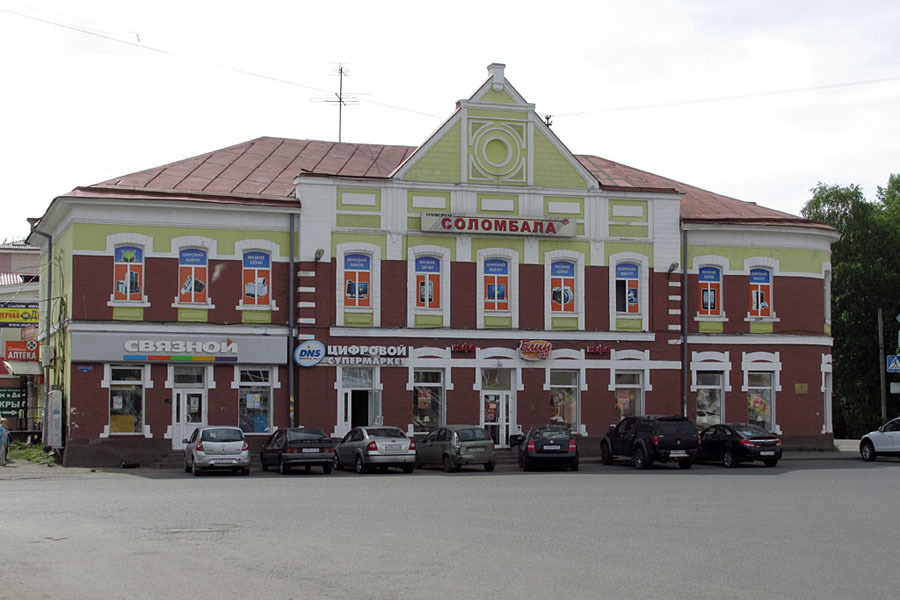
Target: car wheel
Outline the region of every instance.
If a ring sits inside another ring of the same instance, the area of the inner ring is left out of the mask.
[[[329,474],[331,473],[333,469],[333,465],[331,464],[325,464],[321,467],[323,468],[323,473],[325,474]]]
[[[362,455],[357,455],[355,461],[355,469],[358,474],[366,474],[369,470],[364,461]]]
[[[765,466],[768,467],[774,467],[778,464],[778,459],[767,459],[763,461]]]
[[[336,470],[342,470],[343,466],[340,461],[338,454],[337,455],[336,451],[333,459],[333,469]]]
[[[613,461],[613,457],[609,445],[605,443],[601,444],[600,460],[601,464],[606,465],[611,465]]]
[[[241,474],[244,476],[249,476],[250,474],[250,468],[248,467],[243,469],[242,468]]]
[[[415,468],[415,464],[407,464],[409,465],[404,465],[403,464],[402,469],[404,473],[409,474],[413,472]]]
[[[279,473],[283,475],[289,473],[290,471],[290,466],[283,461],[283,459],[279,459]]]
[[[489,462],[484,464],[484,468],[486,472],[491,472],[495,470],[496,464],[493,462]]]
[[[576,460],[570,467],[571,471],[578,471],[579,469],[579,462]]]
[[[265,461],[265,460],[261,458],[261,470],[264,471],[268,471],[268,465]]]
[[[866,440],[861,444],[860,449],[860,453],[863,460],[867,462],[871,462],[876,460],[877,456],[873,445],[870,441]]]
[[[642,447],[638,446],[638,447],[634,449],[634,453],[632,458],[632,462],[635,469],[642,470],[646,469],[648,465],[645,453]]]
[[[197,466],[196,461],[192,461],[191,469],[194,476],[199,476],[201,472],[201,469]]]
[[[723,465],[728,468],[736,467],[737,462],[732,451],[729,449],[724,452],[722,460],[723,460]]]
[[[445,454],[442,461],[444,471],[447,473],[453,473],[456,469],[454,465],[450,456]]]
[[[688,458],[684,458],[679,460],[678,462],[680,470],[681,469],[689,469],[691,468],[693,464],[693,459],[689,457]]]

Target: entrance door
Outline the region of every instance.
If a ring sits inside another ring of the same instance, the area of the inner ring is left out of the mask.
[[[481,424],[487,431],[493,440],[496,447],[504,448],[509,446],[510,424],[510,394],[506,392],[483,392],[481,406]]]
[[[351,390],[351,405],[350,422],[351,428],[361,426],[366,426],[370,425],[369,416],[369,390]]]
[[[172,440],[174,449],[184,449],[182,440],[190,437],[194,430],[207,424],[206,392],[195,390],[175,390],[175,398],[173,402],[173,425]]]

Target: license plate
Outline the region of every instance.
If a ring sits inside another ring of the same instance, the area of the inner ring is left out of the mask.
[[[761,451],[760,454],[762,456],[774,456],[775,452],[773,451]]]
[[[673,450],[675,451],[670,451],[670,457],[686,457],[687,455],[686,451],[680,450]]]
[[[386,444],[382,447],[386,450],[398,450],[402,449],[402,445],[396,444]]]
[[[303,448],[301,453],[318,453],[320,450],[317,448]]]
[[[232,464],[236,462],[236,459],[213,459],[211,462],[214,464]]]
[[[468,449],[470,450],[468,451],[475,453],[482,452],[484,449],[480,447],[473,447]]]
[[[543,448],[545,450],[559,450],[561,446],[557,445],[544,445]]]

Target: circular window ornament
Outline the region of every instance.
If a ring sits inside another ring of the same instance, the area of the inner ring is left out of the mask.
[[[523,140],[508,128],[503,126],[494,125],[482,128],[478,133],[474,141],[475,160],[479,168],[486,173],[495,176],[504,176],[522,167]]]

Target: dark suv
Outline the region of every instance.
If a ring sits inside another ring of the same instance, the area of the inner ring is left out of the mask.
[[[689,419],[679,416],[634,416],[625,418],[616,425],[611,425],[607,434],[601,441],[601,463],[607,465],[611,464],[616,456],[630,457],[635,468],[646,469],[655,462],[677,461],[680,468],[687,469],[691,467],[699,448],[699,432]]]

